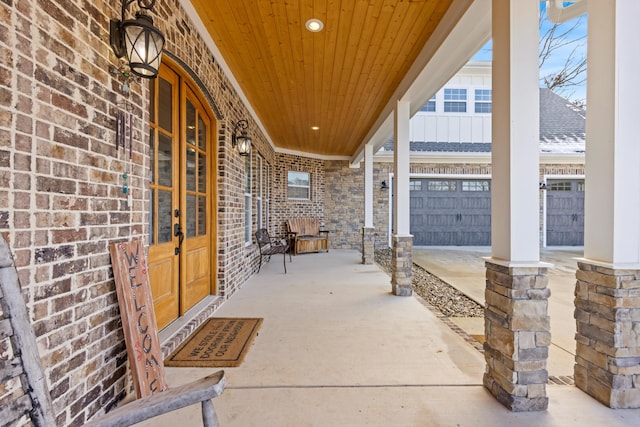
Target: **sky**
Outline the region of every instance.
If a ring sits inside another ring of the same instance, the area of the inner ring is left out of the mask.
[[[559,49],[555,52],[553,56],[546,61],[543,67],[540,71],[540,78],[561,69],[564,64],[566,58],[575,47],[577,56],[586,55],[587,43],[585,38],[572,44]],[[561,24],[556,33],[560,33],[572,27],[576,22],[579,19],[579,23],[577,27],[571,31],[570,35],[568,36],[570,40],[580,39],[586,35],[587,27],[587,19],[586,15],[580,18]],[[580,86],[569,89],[570,93],[562,93],[560,94],[573,100],[581,100],[586,101],[586,82]],[[491,60],[491,40],[471,59],[474,60]],[[540,2],[540,8],[543,19],[541,26],[541,37],[553,24],[546,19],[546,2]],[[540,85],[545,86],[541,80]]]

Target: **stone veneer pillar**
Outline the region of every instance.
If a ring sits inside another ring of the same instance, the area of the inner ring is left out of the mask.
[[[392,287],[392,293],[397,296],[412,296],[412,255],[413,235],[404,236],[394,235],[392,241],[392,257],[391,261],[392,275],[391,281]]]
[[[576,340],[576,361],[574,372],[576,386],[594,398],[612,408],[640,408],[640,270],[631,270],[617,269],[600,266],[581,261],[578,265],[575,295],[575,315],[577,327]]]
[[[485,323],[485,358],[487,365],[483,380],[484,385],[498,401],[513,411],[534,411],[545,410],[548,406],[548,398],[546,394],[548,348],[551,342],[550,321],[548,314],[548,299],[550,292],[548,285],[547,267],[518,267],[502,265],[486,260]]]
[[[374,264],[375,242],[375,228],[371,227],[362,227],[362,264]]]

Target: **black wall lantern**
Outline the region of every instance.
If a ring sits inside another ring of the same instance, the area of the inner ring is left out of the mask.
[[[247,120],[240,120],[235,124],[232,135],[232,147],[236,148],[241,156],[249,156],[251,149],[251,138],[247,136],[246,128],[248,128],[248,124]],[[238,132],[241,128],[241,132],[238,136]]]
[[[119,58],[125,56],[133,74],[145,78],[153,78],[157,76],[165,40],[163,35],[153,24],[153,19],[141,10],[151,10],[154,7],[156,0],[126,0],[122,0],[121,20],[111,19],[110,24],[110,44],[115,54]],[[126,9],[133,1],[137,1],[140,10],[135,14],[136,20],[125,20]]]

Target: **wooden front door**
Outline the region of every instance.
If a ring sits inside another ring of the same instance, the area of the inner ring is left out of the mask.
[[[149,227],[149,275],[158,327],[163,328],[214,291],[213,266],[215,262],[213,219],[214,209],[212,204],[214,191],[212,178],[213,162],[212,133],[214,126],[211,116],[197,95],[177,72],[163,64],[156,80],[152,82],[150,118],[150,153],[151,157]]]

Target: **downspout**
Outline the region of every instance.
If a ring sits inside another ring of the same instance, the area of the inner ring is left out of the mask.
[[[587,13],[587,0],[576,0],[573,4],[566,6],[563,5],[563,0],[546,0],[547,10],[547,16],[550,21],[554,23],[563,23]]]

